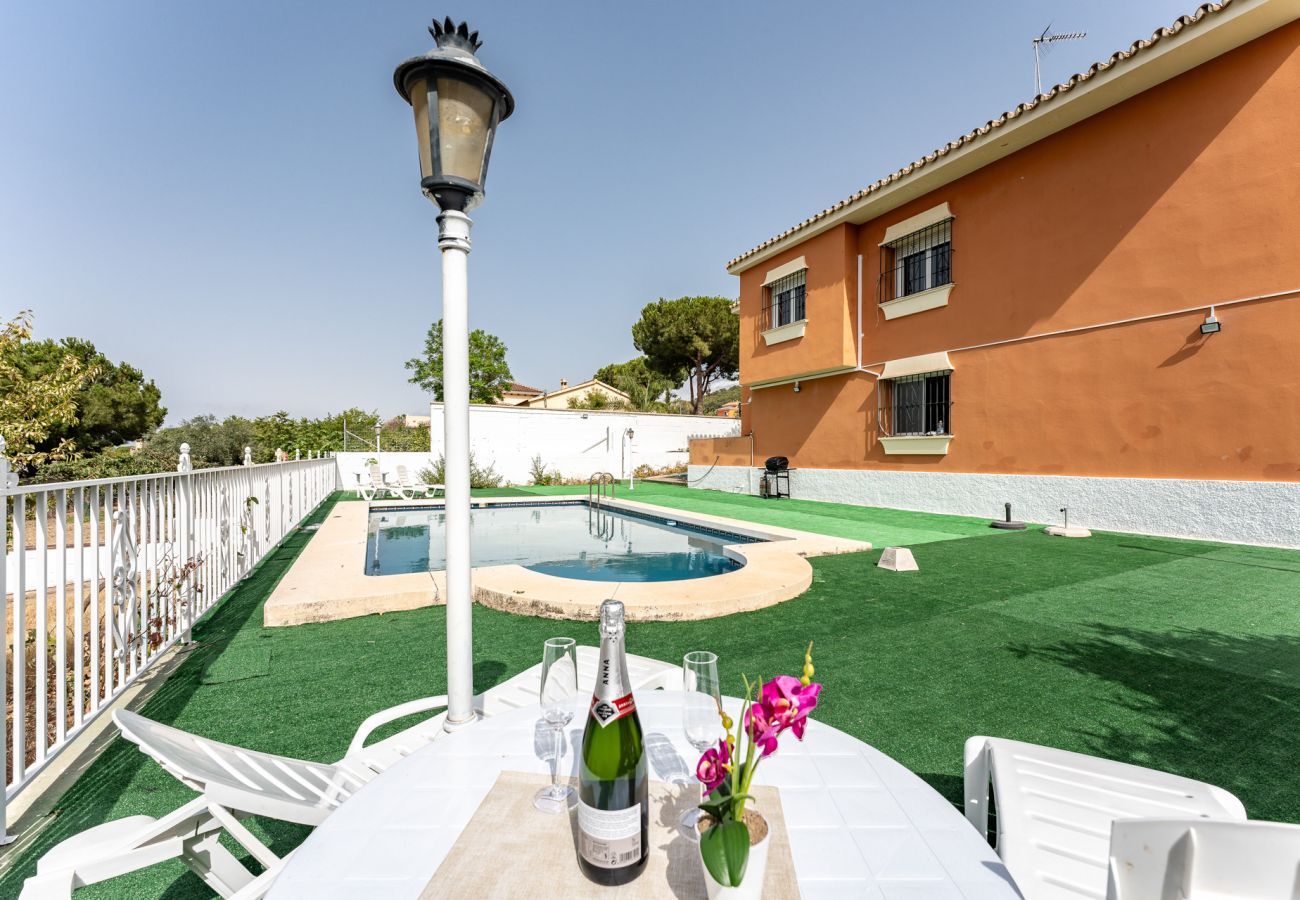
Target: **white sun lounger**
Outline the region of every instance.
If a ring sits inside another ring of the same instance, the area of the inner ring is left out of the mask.
[[[242,825],[241,817],[258,815],[315,827],[363,785],[397,761],[442,736],[445,710],[395,735],[367,746],[366,741],[379,726],[405,717],[446,708],[445,695],[403,703],[367,718],[359,727],[342,761],[330,764],[274,755],[213,741],[124,710],[113,714],[122,735],[200,796],[163,819],[137,815],[96,826],[55,845],[38,863],[37,874],[26,881],[21,900],[68,899],[74,889],[178,857],[221,897],[255,900],[265,893],[284,862]],[[540,665],[535,665],[475,698],[475,709],[483,716],[539,703]],[[681,668],[660,661],[628,655],[629,674],[635,690],[680,689],[682,681]],[[223,830],[268,870],[256,878],[217,840]],[[580,690],[594,684],[598,653],[595,647],[577,647]]]
[[[415,492],[422,492],[426,498],[433,498],[438,491],[445,493],[445,486],[441,484],[430,484],[412,480],[405,465],[399,464],[396,469],[398,484],[401,488]]]
[[[1300,825],[1252,821],[1144,819],[1114,821],[1110,844],[1110,864],[1106,900],[1210,900],[1226,898],[1237,900],[1292,900],[1300,895]]]
[[[978,736],[970,738],[965,745],[965,812],[969,821],[987,838],[990,784],[996,813],[996,849],[1026,900],[1076,900],[1105,897],[1112,822],[1117,819],[1144,818],[1202,818],[1245,820],[1245,809],[1236,797],[1219,787],[1147,768],[1017,741]]]
[[[407,500],[412,499],[414,491],[403,487],[399,484],[394,484],[385,480],[380,469],[377,464],[371,464],[368,469],[369,479],[369,484],[361,487],[360,491],[363,499],[370,501],[385,494]]]

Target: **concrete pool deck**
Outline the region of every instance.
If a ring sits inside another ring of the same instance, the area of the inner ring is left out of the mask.
[[[619,499],[605,501],[605,506],[663,517],[669,512],[678,523],[716,528],[760,540],[756,543],[726,545],[723,553],[744,564],[734,571],[702,578],[654,582],[587,581],[542,574],[514,564],[474,568],[474,600],[482,605],[509,612],[560,619],[593,620],[602,599],[621,599],[630,621],[698,620],[763,608],[798,596],[810,587],[813,573],[806,557],[871,550],[870,543],[693,512],[670,511],[658,506]],[[443,604],[446,590],[444,572],[372,576],[365,574],[368,517],[371,509],[424,507],[441,508],[443,501],[338,502],[264,606],[264,626],[277,627],[335,620]],[[536,497],[537,505],[587,500],[584,494]],[[474,506],[493,506],[493,499],[475,499]]]

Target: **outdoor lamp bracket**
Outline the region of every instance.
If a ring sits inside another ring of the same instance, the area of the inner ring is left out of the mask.
[[[426,55],[406,60],[394,71],[394,84],[401,97],[412,105],[416,120],[422,191],[444,211],[466,212],[481,202],[495,128],[514,111],[514,99],[504,83],[483,66],[474,54],[481,45],[477,32],[470,32],[466,22],[456,26],[449,17],[442,22],[434,21],[428,30],[438,45]]]
[[[1212,306],[1205,320],[1200,326],[1200,331],[1203,335],[1207,335],[1219,332],[1222,326],[1220,321],[1216,318],[1214,307]]]

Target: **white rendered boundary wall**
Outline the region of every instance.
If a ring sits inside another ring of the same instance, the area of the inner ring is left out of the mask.
[[[1152,535],[1293,548],[1300,548],[1300,483],[962,473],[938,473],[803,468],[789,473],[793,498],[1001,519],[1005,502],[1012,503],[1013,518],[1034,523],[1060,523],[1062,507],[1068,507],[1070,523],[1096,529]],[[690,465],[690,487],[757,494],[761,468]]]
[[[563,410],[476,405],[470,407],[470,445],[477,466],[492,465],[507,483],[529,484],[532,458],[539,454],[547,470],[558,470],[562,476],[586,479],[595,472],[606,471],[621,479],[629,477],[636,467],[643,464],[658,468],[687,463],[690,437],[726,437],[739,435],[740,420],[725,417],[660,414],[617,411]],[[436,459],[442,452],[444,419],[442,403],[431,404],[431,455]],[[634,431],[630,440],[626,435],[627,429]]]

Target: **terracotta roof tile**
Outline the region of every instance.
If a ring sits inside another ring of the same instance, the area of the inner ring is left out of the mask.
[[[902,179],[956,150],[981,139],[1005,124],[1034,109],[1058,99],[1077,86],[1110,69],[1131,59],[1163,39],[1176,35],[1188,27],[1194,26],[1231,5],[1234,0],[1222,0],[1217,3],[1206,3],[1197,8],[1192,14],[1181,16],[1169,26],[1159,29],[1148,39],[1135,41],[1128,49],[1113,53],[1107,60],[1095,63],[1085,72],[1073,75],[1068,81],[1054,86],[1048,91],[969,132],[822,211],[730,260],[727,264],[729,268],[845,207]]]

